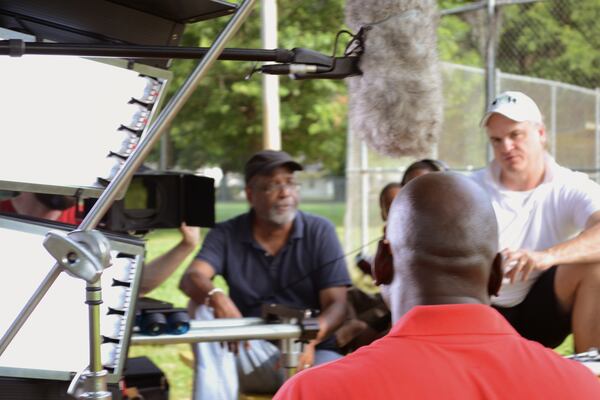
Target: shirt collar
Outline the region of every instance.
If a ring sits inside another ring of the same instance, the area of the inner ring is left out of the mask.
[[[416,306],[403,316],[392,328],[390,332],[390,336],[433,336],[479,334],[499,334],[518,335],[512,326],[494,309],[490,306],[479,304],[448,304],[450,305]]]
[[[555,160],[549,153],[545,152],[544,159],[545,166],[544,171],[544,178],[542,183],[549,183],[555,178],[557,171],[559,167]],[[506,189],[500,182],[501,167],[498,161],[494,159],[490,164],[487,172],[495,186],[501,190]]]
[[[303,213],[299,210],[297,210],[294,220],[292,230],[290,234],[290,239],[296,239],[301,238],[303,237],[304,227],[304,217]]]

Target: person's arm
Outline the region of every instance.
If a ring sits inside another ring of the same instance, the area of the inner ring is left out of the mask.
[[[183,222],[180,228],[182,238],[180,242],[166,253],[156,258],[144,266],[143,273],[140,285],[140,295],[146,294],[164,282],[181,264],[192,252],[198,245],[200,241],[200,229],[197,227],[189,227]]]
[[[229,296],[222,291],[216,289],[212,282],[215,272],[214,268],[207,262],[196,258],[190,265],[182,277],[179,287],[191,300],[197,304],[203,304],[205,303],[214,309],[215,318],[241,318],[242,315]],[[211,294],[207,301],[209,294]]]
[[[506,276],[510,278],[512,283],[515,279],[520,271],[522,274],[522,280],[526,280],[530,272],[535,269],[546,270],[554,265],[596,263],[600,263],[600,210],[590,216],[586,223],[586,228],[577,236],[571,239],[541,251],[535,251],[520,249],[515,251],[507,250],[503,250],[503,255],[505,259],[504,264],[507,268]]]
[[[329,336],[343,323],[347,310],[347,287],[344,286],[332,287],[319,291],[320,306],[322,311],[318,318],[319,324],[319,331],[316,338],[305,345],[304,350],[299,359],[298,371],[314,365],[314,357],[316,345]]]

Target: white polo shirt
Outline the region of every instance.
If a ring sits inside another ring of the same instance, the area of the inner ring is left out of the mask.
[[[546,166],[544,180],[538,187],[529,191],[514,191],[506,189],[499,180],[501,170],[499,165],[495,160],[486,168],[475,172],[470,176],[486,190],[492,202],[499,226],[499,249],[518,249],[543,250],[565,241],[582,231],[592,213],[600,210],[600,186],[594,182],[584,173],[576,172],[558,165],[550,155],[545,155]],[[505,278],[498,297],[492,299],[493,304],[506,307],[517,305],[522,301],[541,272],[536,270],[531,273],[527,281],[523,282],[519,280],[512,284]]]

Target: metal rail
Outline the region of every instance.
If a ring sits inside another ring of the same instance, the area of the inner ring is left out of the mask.
[[[0,55],[9,55],[13,57],[19,57],[25,55],[64,55],[86,57],[100,57],[135,59],[202,59],[210,52],[210,48],[202,47],[185,47],[163,46],[133,45],[101,44],[55,43],[26,42],[20,39],[0,40]],[[283,49],[251,49],[229,48],[224,50],[217,56],[218,60],[247,61],[288,63],[294,62],[295,54],[293,50]]]
[[[178,335],[173,335],[169,334],[154,336],[149,336],[135,333],[131,336],[130,345],[164,345],[190,343],[234,341],[260,339],[267,340],[290,339],[298,339],[302,334],[302,330],[300,326],[296,324],[266,324],[259,319],[259,324],[252,324],[244,325],[242,321],[239,326],[218,320],[208,321],[203,321],[199,324],[192,322],[191,330],[184,334]]]

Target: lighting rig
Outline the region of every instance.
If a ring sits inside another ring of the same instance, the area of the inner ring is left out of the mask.
[[[84,2],[34,0],[0,1],[0,45],[3,91],[0,102],[3,113],[0,136],[5,144],[0,150],[0,191],[24,191],[94,198],[78,227],[40,221],[22,216],[0,215],[0,241],[5,244],[1,255],[5,277],[0,280],[0,293],[4,304],[0,324],[0,396],[23,395],[32,381],[54,380],[69,383],[69,395],[78,398],[110,399],[113,395],[106,385],[120,379],[133,325],[144,250],[143,242],[124,233],[131,224],[113,233],[95,230],[108,217],[115,202],[124,198],[130,183],[138,176],[144,160],[203,78],[218,59],[277,63],[257,67],[253,72],[290,75],[296,79],[337,79],[360,74],[361,35],[352,36],[342,56],[327,55],[307,49],[228,49],[224,47],[251,12],[256,0],[244,0],[238,5],[219,0],[142,1],[138,0],[88,0]],[[276,309],[278,324],[242,318],[238,326],[213,326],[217,329],[234,329],[218,334],[192,324],[191,336],[178,335],[177,342],[221,339],[220,334],[241,339],[266,338],[286,340],[287,367],[294,367],[295,341],[312,337],[319,327],[306,315]],[[231,19],[209,48],[178,47],[186,24],[228,15]],[[199,59],[198,65],[167,103],[163,101],[172,76],[168,69],[172,58]],[[209,227],[214,221],[214,187],[208,183],[204,201],[212,205],[199,223]],[[135,219],[136,213],[125,210],[120,217]],[[133,342],[149,340],[134,334]],[[249,326],[260,327],[263,331],[254,333]]]

